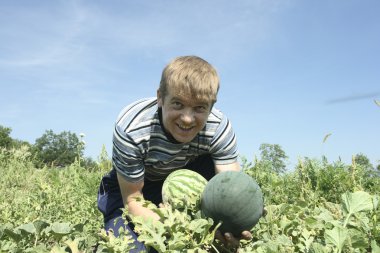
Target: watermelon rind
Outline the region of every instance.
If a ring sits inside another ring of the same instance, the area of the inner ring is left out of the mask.
[[[201,210],[203,215],[213,219],[216,225],[221,222],[219,229],[222,233],[229,232],[239,237],[242,231],[249,231],[256,225],[263,213],[264,204],[262,191],[257,183],[253,178],[242,171],[226,171],[218,174],[211,179],[207,184],[201,198]]]
[[[179,169],[170,173],[168,177],[164,181],[162,189],[162,198],[164,204],[169,204],[172,208],[181,210],[185,209],[194,212],[200,211],[200,205],[202,193],[207,183],[207,181],[203,176],[198,173],[188,169]]]

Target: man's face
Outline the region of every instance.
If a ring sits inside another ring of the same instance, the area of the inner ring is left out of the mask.
[[[158,106],[162,108],[162,119],[165,130],[171,134],[178,142],[187,143],[194,139],[194,138],[204,127],[212,107],[211,103],[206,101],[193,99],[191,96],[186,96],[169,90],[163,99],[159,91],[157,92]]]

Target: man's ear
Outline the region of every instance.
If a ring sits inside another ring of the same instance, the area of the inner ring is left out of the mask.
[[[158,107],[162,107],[163,102],[162,99],[163,99],[161,95],[159,88],[157,91],[157,103]]]

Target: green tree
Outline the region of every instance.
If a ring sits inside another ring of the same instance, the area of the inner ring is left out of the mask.
[[[270,163],[272,167],[272,170],[277,173],[281,173],[285,172],[286,168],[285,160],[288,158],[285,153],[282,149],[280,145],[276,144],[270,144],[264,143],[262,144],[261,144],[259,149],[261,152],[261,160]]]
[[[32,144],[29,143],[29,142],[17,139],[13,139],[12,145],[15,149],[19,149],[23,146],[28,146],[29,150],[30,149],[32,148]]]
[[[352,164],[349,169],[357,189],[364,189],[368,190],[372,192],[378,192],[380,188],[379,185],[380,172],[371,164],[369,159],[365,155],[360,153],[353,157]]]
[[[364,154],[360,153],[358,154],[356,154],[353,158],[353,162],[351,170],[355,169],[359,177],[366,178],[374,176],[378,176],[379,173],[373,165],[371,164],[369,159]],[[357,168],[352,168],[355,167]]]
[[[0,147],[7,148],[7,149],[10,148],[13,142],[13,140],[10,136],[10,134],[12,130],[11,128],[0,125]]]
[[[360,153],[354,156],[354,160],[356,164],[357,165],[361,166],[364,170],[372,170],[374,168],[372,164],[371,164],[369,159],[364,154]]]
[[[52,130],[47,130],[41,137],[37,139],[33,147],[33,152],[38,162],[45,164],[49,166],[66,166],[71,164],[77,159],[83,159],[84,144],[83,144],[76,134],[69,131],[64,131],[56,135]]]

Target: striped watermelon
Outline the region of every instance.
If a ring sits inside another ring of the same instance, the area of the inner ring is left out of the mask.
[[[170,204],[173,208],[182,210],[185,209],[195,212],[201,209],[200,208],[201,195],[207,183],[207,181],[204,177],[197,173],[188,169],[179,169],[169,174],[169,175],[165,180],[162,189],[162,193],[163,203]]]

